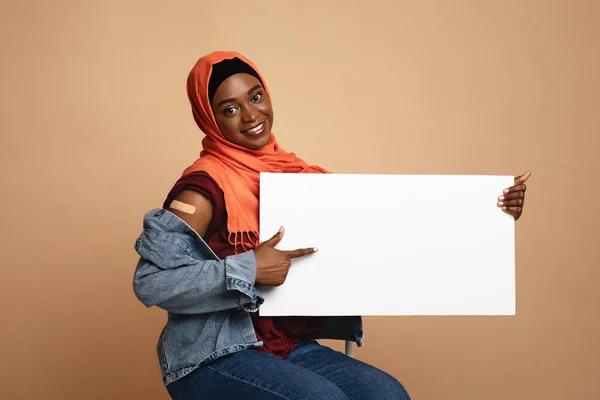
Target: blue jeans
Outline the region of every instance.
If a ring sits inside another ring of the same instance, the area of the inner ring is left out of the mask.
[[[300,344],[285,360],[254,350],[243,350],[220,358],[196,370],[189,375],[168,385],[167,389],[173,400],[365,400],[410,400],[408,393],[396,379],[381,370],[314,342]]]

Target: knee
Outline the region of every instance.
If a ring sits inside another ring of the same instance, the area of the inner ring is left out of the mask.
[[[307,400],[349,400],[349,398],[342,389],[332,382],[323,378],[302,383],[302,388],[297,388],[296,391],[288,398]]]
[[[407,390],[405,388],[399,381],[392,377],[390,377],[393,382],[391,384],[390,390],[391,390],[393,394],[390,398],[401,400],[410,400],[410,397]]]
[[[390,375],[382,371],[378,375],[369,386],[368,392],[366,398],[374,398],[401,400],[410,400],[410,397],[407,391],[399,381]]]

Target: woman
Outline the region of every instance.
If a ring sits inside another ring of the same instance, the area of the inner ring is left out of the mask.
[[[308,165],[294,154],[281,149],[272,133],[273,117],[270,95],[264,80],[253,63],[239,53],[215,52],[200,59],[189,74],[187,89],[195,120],[205,135],[201,157],[185,170],[168,195],[162,208],[150,211],[144,218],[144,230],[136,242],[136,249],[141,257],[133,280],[136,296],[147,306],[158,306],[168,311],[168,321],[160,337],[157,348],[164,381],[172,399],[356,399],[409,399],[408,393],[396,379],[374,367],[318,344],[315,340],[322,338],[351,340],[362,346],[362,325],[360,317],[260,317],[256,311],[262,302],[259,287],[280,285],[285,281],[292,259],[315,253],[313,248],[284,251],[275,248],[284,235],[283,228],[267,241],[259,244],[259,172],[326,173],[323,168]],[[515,179],[516,185],[506,190],[498,205],[517,218],[521,215],[527,174]]]

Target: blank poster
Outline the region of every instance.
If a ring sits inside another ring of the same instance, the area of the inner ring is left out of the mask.
[[[260,177],[260,223],[261,241],[267,240],[283,225],[287,231],[277,249],[286,250],[308,247],[318,247],[316,254],[294,260],[285,283],[278,287],[261,287],[265,300],[259,311],[262,316],[407,315],[515,315],[515,280],[514,219],[496,206],[503,189],[514,185],[512,176],[383,175],[335,174],[284,174],[262,173]]]

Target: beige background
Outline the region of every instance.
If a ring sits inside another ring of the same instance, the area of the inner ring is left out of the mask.
[[[140,232],[142,214],[160,204],[174,181],[199,152],[201,136],[193,121],[185,93],[186,74],[199,56],[219,48],[241,51],[260,67],[273,92],[276,117],[275,130],[283,147],[339,173],[516,174],[532,169],[525,217],[517,223],[517,274],[518,308],[516,317],[366,318],[366,345],[356,356],[390,372],[404,383],[415,399],[600,399],[600,291],[598,188],[600,133],[600,3],[596,1],[341,1],[72,1],[2,2],[0,10],[0,111],[2,184],[0,310],[0,399],[166,399],[153,349],[166,315],[159,309],[146,309],[133,296],[131,280],[137,258],[132,245]]]

